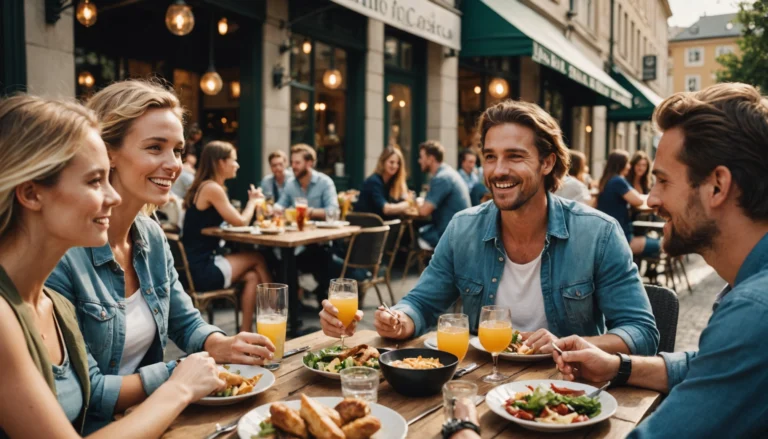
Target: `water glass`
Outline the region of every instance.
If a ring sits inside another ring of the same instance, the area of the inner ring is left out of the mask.
[[[350,367],[352,368],[341,369],[340,374],[342,393],[345,398],[349,397],[361,399],[370,403],[376,403],[380,376],[378,370],[368,367]]]
[[[257,314],[256,323],[257,333],[269,338],[274,345],[276,349],[274,353],[272,362],[265,360],[264,367],[271,371],[279,368],[283,355],[286,336],[288,307],[288,286],[284,284],[274,283],[267,283],[257,285]]]
[[[477,395],[478,391],[478,387],[474,382],[459,380],[454,380],[446,383],[443,387],[444,410],[445,422],[448,422],[454,419],[458,419],[455,415],[457,405],[462,404],[468,405],[470,404],[474,405],[474,399]]]
[[[336,223],[339,219],[340,211],[338,207],[334,206],[330,206],[325,209],[326,217],[326,222],[330,224]]]

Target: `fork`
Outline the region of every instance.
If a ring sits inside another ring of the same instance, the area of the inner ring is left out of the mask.
[[[223,426],[216,422],[216,427],[215,425],[216,430],[208,436],[207,435],[206,439],[213,439],[224,433],[230,432],[236,429],[239,421],[239,418],[230,423]]]

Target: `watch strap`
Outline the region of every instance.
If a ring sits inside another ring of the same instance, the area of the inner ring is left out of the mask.
[[[480,435],[480,430],[479,426],[470,421],[463,421],[453,420],[443,425],[442,432],[443,439],[449,439],[456,433],[462,430],[466,429],[470,429]]]
[[[625,354],[621,353],[615,353],[620,359],[620,364],[619,369],[617,374],[611,381],[611,386],[617,386],[621,385],[626,384],[630,377],[632,368],[631,357]]]

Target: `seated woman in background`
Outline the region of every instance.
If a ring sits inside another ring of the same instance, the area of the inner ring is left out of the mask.
[[[627,180],[638,193],[646,195],[649,193],[652,187],[652,180],[651,163],[647,154],[643,151],[637,151],[630,161],[630,168],[627,174]]]
[[[164,351],[169,339],[187,353],[206,351],[219,363],[261,364],[274,350],[274,345],[265,337],[248,332],[227,337],[221,329],[205,322],[181,284],[166,236],[158,224],[148,216],[152,206],[161,206],[169,201],[171,186],[181,171],[181,154],[184,148],[182,107],[174,93],[156,82],[141,80],[128,80],[112,84],[90,97],[87,106],[97,114],[109,157],[109,182],[123,201],[112,209],[107,243],[99,247],[77,247],[69,249],[46,281],[46,286],[57,291],[75,305],[78,321],[89,350],[92,392],[91,404],[88,409],[85,431],[90,432],[113,421],[114,415],[144,400],[167,380],[178,363],[163,361]]]
[[[271,283],[271,276],[263,256],[255,251],[221,255],[218,238],[202,235],[201,230],[207,227],[217,227],[225,221],[232,226],[247,226],[253,218],[257,201],[263,198],[261,191],[253,188],[248,191],[248,201],[242,213],[238,212],[231,203],[226,192],[225,181],[234,178],[239,168],[236,149],[228,142],[214,141],[209,143],[203,148],[194,182],[190,187],[184,201],[186,211],[182,239],[186,250],[194,284],[197,289],[204,291],[227,288],[234,282],[244,281],[241,298],[242,320],[240,331],[251,331],[256,300],[257,285],[261,283]]]
[[[0,400],[0,437],[35,438],[73,438],[81,436],[87,407],[99,396],[91,376],[99,373],[97,367],[89,365],[85,342],[72,304],[58,293],[44,286],[44,282],[66,251],[73,246],[102,246],[107,242],[110,211],[122,200],[108,182],[109,160],[95,115],[78,104],[53,101],[22,95],[0,101],[0,160],[4,165],[0,180],[0,336],[0,387],[5,395]],[[114,437],[129,438],[159,437],[188,404],[207,395],[222,385],[213,359],[206,352],[192,355],[176,368],[170,379],[132,413],[89,437],[110,438]]]
[[[652,256],[660,253],[660,240],[643,236],[634,236],[629,211],[629,207],[639,207],[645,205],[645,196],[638,193],[625,178],[630,169],[628,152],[621,150],[616,150],[610,153],[606,164],[604,173],[600,181],[600,193],[597,204],[597,209],[615,218],[623,230],[634,255]]]
[[[404,213],[410,205],[407,200],[409,196],[406,180],[406,174],[403,155],[398,148],[386,147],[380,156],[374,173],[364,181],[358,200],[354,207],[354,212],[364,212],[377,214],[385,220],[393,218]]]
[[[564,198],[580,202],[588,205],[594,207],[594,202],[587,185],[576,177],[583,174],[586,166],[586,158],[583,152],[571,150],[569,152],[571,161],[569,170],[560,187],[554,194]]]

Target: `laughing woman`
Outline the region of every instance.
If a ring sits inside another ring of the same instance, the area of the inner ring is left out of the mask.
[[[110,212],[121,201],[107,180],[109,162],[95,116],[80,105],[46,100],[28,96],[17,96],[0,102],[0,161],[4,165],[0,177],[0,335],[0,388],[4,394],[0,401],[0,438],[80,438],[87,407],[95,402],[91,377],[99,374],[95,364],[89,364],[86,347],[71,303],[54,291],[43,286],[45,280],[68,249],[74,246],[99,246],[106,243]],[[107,438],[113,437],[130,438],[158,437],[189,403],[210,393],[221,385],[214,362],[206,353],[192,355],[176,369],[170,379],[132,413],[121,420],[95,433],[92,437]]]
[[[110,422],[114,415],[143,400],[168,379],[176,362],[163,363],[163,353],[169,337],[187,353],[206,351],[219,363],[257,364],[272,356],[275,347],[265,337],[248,332],[229,338],[220,329],[205,322],[180,284],[167,241],[160,227],[145,214],[149,207],[162,205],[169,201],[171,186],[181,171],[181,154],[183,149],[182,108],[173,93],[151,82],[132,80],[113,84],[92,96],[87,104],[100,119],[103,140],[107,147],[110,165],[110,182],[122,199],[122,203],[114,209],[108,233],[109,242],[101,247],[75,248],[68,251],[49,278],[47,285],[58,291],[74,304],[86,343],[101,374],[93,383],[96,394],[89,410],[86,427],[88,431]]]

